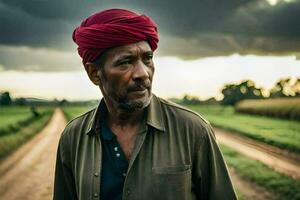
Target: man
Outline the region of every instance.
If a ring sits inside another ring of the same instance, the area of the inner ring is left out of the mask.
[[[173,200],[196,199],[214,199],[231,200],[236,198],[225,164],[215,140],[211,126],[203,118],[191,111],[155,96],[151,91],[152,80],[154,72],[153,53],[157,47],[158,39],[156,24],[148,17],[127,10],[119,9],[112,9],[94,14],[82,22],[80,27],[76,28],[73,34],[73,39],[78,46],[78,52],[82,58],[85,69],[91,81],[100,88],[103,98],[97,108],[84,114],[70,122],[65,129],[60,139],[57,156],[55,177],[54,200],[65,199],[102,199],[106,200],[121,199],[138,199],[142,200],[153,199]]]

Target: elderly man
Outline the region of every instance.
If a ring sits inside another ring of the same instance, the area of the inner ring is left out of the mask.
[[[213,199],[231,200],[236,198],[225,163],[215,140],[212,128],[207,121],[197,114],[191,111],[156,96],[151,91],[152,80],[154,74],[153,53],[157,47],[158,39],[156,24],[148,17],[123,9],[110,9],[95,14],[85,19],[73,34],[73,39],[78,46],[78,51],[90,80],[101,89],[103,97],[98,107],[72,120],[67,126],[61,136],[58,148],[55,177],[54,200],[67,199],[79,199],[83,200],[94,199],[112,200],[117,199],[155,200]]]

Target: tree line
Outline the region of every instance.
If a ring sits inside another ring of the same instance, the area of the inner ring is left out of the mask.
[[[17,98],[13,98],[11,97],[9,92],[7,90],[6,92],[0,93],[0,106],[8,106],[12,105],[23,106],[61,106],[74,105],[78,106],[97,105],[99,101],[100,100],[75,101],[69,101],[65,99],[59,100],[58,99],[48,100],[36,98],[27,98],[23,97]]]
[[[23,106],[27,105],[31,106],[35,106],[54,105],[58,105],[62,104],[66,102],[66,100],[59,101],[55,99],[51,101],[49,100],[40,99],[34,98],[26,98],[22,97],[18,98],[13,98],[11,97],[9,92],[8,91],[4,91],[6,92],[0,93],[0,106],[7,106],[14,105]]]
[[[245,99],[258,99],[275,98],[300,97],[300,77],[295,79],[288,78],[284,78],[275,83],[275,85],[268,91],[261,88],[256,87],[255,83],[253,81],[249,80],[242,81],[241,83],[237,84],[228,84],[223,87],[221,91],[223,95],[223,100],[222,98],[221,103],[224,105],[234,105],[238,102]]]
[[[213,104],[234,105],[241,100],[250,99],[254,99],[283,98],[300,97],[300,77],[298,78],[284,78],[277,81],[273,87],[269,90],[257,87],[254,81],[250,80],[244,80],[239,83],[235,84],[225,84],[221,90],[223,96],[223,100],[217,101],[214,97],[206,100],[200,100],[198,96],[184,95],[183,99],[177,99],[173,98],[172,100],[182,104]]]

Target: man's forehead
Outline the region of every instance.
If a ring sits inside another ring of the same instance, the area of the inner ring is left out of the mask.
[[[108,52],[108,56],[111,57],[109,56],[117,57],[121,57],[126,55],[130,55],[138,53],[152,52],[150,45],[145,41],[141,41],[139,42],[127,45],[120,46],[113,48]]]

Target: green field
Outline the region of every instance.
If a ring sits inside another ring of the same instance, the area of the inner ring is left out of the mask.
[[[66,106],[62,107],[64,113],[68,121],[71,121],[69,120],[73,119],[78,116],[94,108],[95,107],[96,107],[96,105],[94,106]]]
[[[22,126],[27,124],[31,122],[30,121],[34,120],[34,117],[32,113],[31,112],[29,107],[19,106],[13,106],[11,107],[1,107],[0,110],[0,135],[3,135],[11,132],[16,131]]]
[[[290,120],[277,119],[269,117],[257,116],[249,115],[245,114],[235,113],[234,108],[230,106],[212,105],[197,105],[195,106],[186,106],[189,108],[199,113],[207,119],[209,120],[212,125],[221,128],[258,140],[277,147],[287,149],[295,152],[300,153],[300,123],[296,121]]]
[[[280,199],[285,200],[293,200],[300,199],[300,180],[295,180],[291,178],[276,172],[267,166],[257,161],[248,158],[240,154],[226,146],[220,145],[222,152],[228,166],[233,167],[240,176],[253,182],[263,187],[276,194],[280,195]]]
[[[4,107],[6,108],[1,107],[0,124],[1,129],[0,132],[0,159],[2,159],[8,155],[22,144],[24,143],[33,136],[41,130],[46,124],[49,120],[53,112],[53,108],[49,107],[40,107],[36,110],[41,114],[37,117],[34,117],[30,110],[30,108],[26,107],[16,107],[12,106],[10,107]]]

